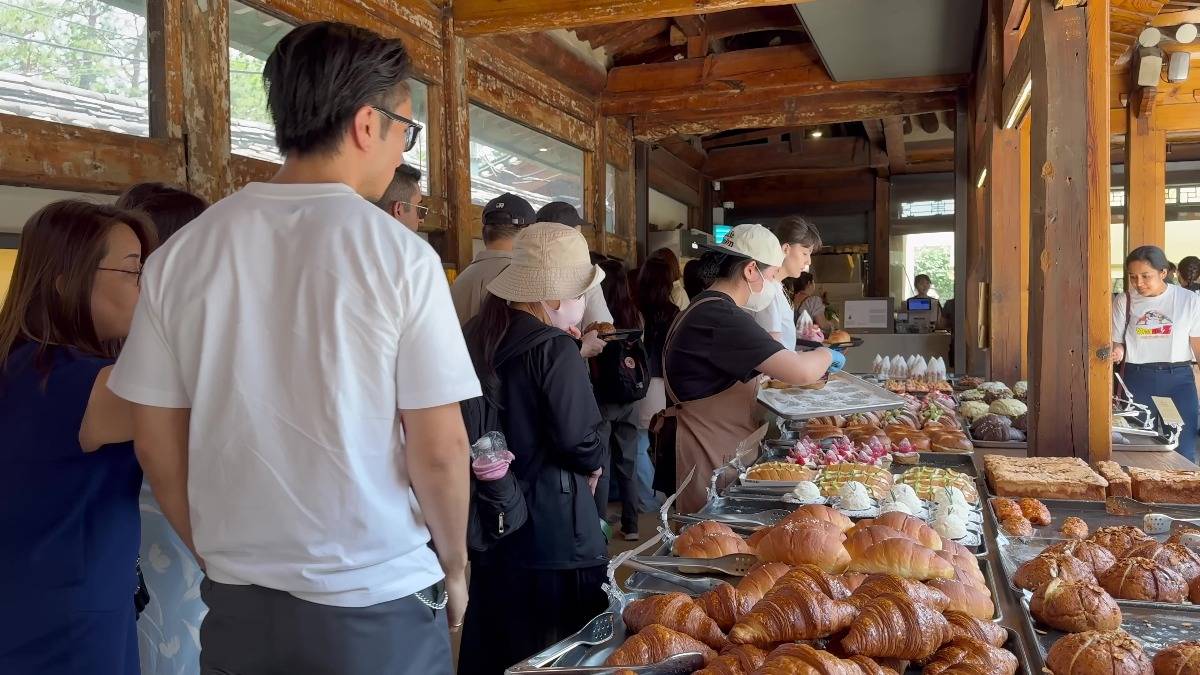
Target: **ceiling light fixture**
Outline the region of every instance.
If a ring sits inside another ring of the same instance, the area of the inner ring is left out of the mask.
[[[542,153],[550,151],[548,150],[550,149],[543,147],[538,149],[538,152],[542,152]]]
[[[1032,82],[1031,78],[1027,78],[1018,96],[1006,118],[1004,126],[1005,129],[1011,129],[1015,128],[1027,109],[1031,98],[1032,88]]]

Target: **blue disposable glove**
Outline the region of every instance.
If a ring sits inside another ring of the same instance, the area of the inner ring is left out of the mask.
[[[845,367],[846,359],[844,353],[834,350],[830,350],[832,361],[830,366],[827,372],[831,374],[841,371]]]

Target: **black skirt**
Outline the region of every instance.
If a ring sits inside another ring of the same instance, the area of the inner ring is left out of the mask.
[[[572,635],[593,618],[608,609],[608,601],[602,587],[606,580],[606,566],[566,570],[540,570],[487,566],[472,564],[470,579],[470,596],[461,643],[458,675],[502,675],[505,669]]]

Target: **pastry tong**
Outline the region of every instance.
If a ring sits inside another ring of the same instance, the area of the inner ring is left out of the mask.
[[[725,582],[706,577],[692,578],[665,571],[630,558],[624,561],[624,565],[645,575],[650,578],[665,582],[682,589],[692,596],[699,595],[712,590]]]
[[[758,563],[758,558],[750,554],[731,554],[724,556],[710,559],[688,558],[669,556],[635,556],[631,560],[654,567],[667,567],[676,569],[691,568],[721,572],[733,576],[745,576],[752,567]]]
[[[519,671],[525,668],[536,669],[540,672],[551,672],[555,671],[564,672],[557,669],[543,669],[542,667],[556,661],[571,650],[581,646],[595,646],[603,644],[614,637],[616,614],[610,611],[599,615],[593,619],[568,640],[552,646],[528,659],[511,670]],[[565,669],[565,671],[573,671],[576,669]]]
[[[677,522],[692,524],[709,520],[731,525],[740,525],[755,528],[774,525],[789,515],[790,511],[782,509],[772,509],[753,513],[739,514],[726,514],[696,515],[673,514],[669,517]]]
[[[1108,497],[1105,501],[1105,509],[1108,514],[1119,516],[1144,516],[1150,514],[1159,514],[1169,516],[1177,520],[1186,521],[1196,514],[1194,510],[1185,511],[1178,509],[1173,509],[1166,505],[1152,505],[1127,497]]]
[[[620,673],[634,673],[638,675],[688,675],[704,667],[704,657],[698,653],[686,653],[670,657],[656,664],[644,666],[559,667],[528,669],[524,663],[507,671],[511,674],[528,673],[563,675],[616,675]]]

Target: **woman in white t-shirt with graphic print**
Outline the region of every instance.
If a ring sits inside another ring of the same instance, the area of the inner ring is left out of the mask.
[[[1166,284],[1168,262],[1163,250],[1153,246],[1142,246],[1127,255],[1125,266],[1128,292],[1115,297],[1113,303],[1113,361],[1125,363],[1119,369],[1136,402],[1152,406],[1151,397],[1168,397],[1173,401],[1185,424],[1177,452],[1194,462],[1196,458],[1197,421],[1200,411],[1192,362],[1200,349],[1200,296],[1179,286]]]

